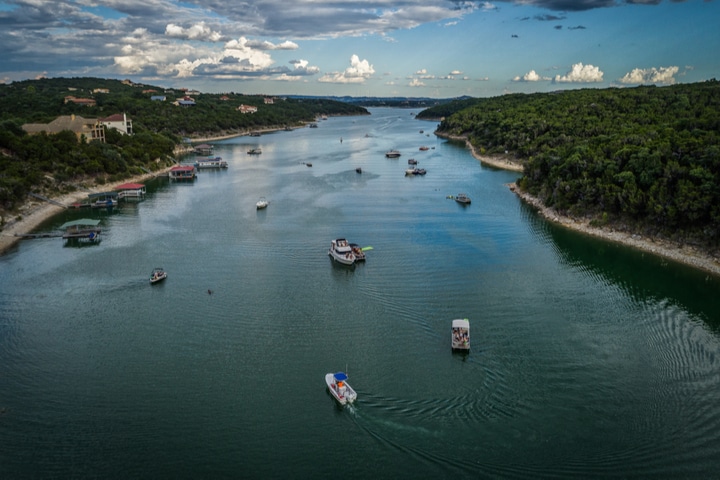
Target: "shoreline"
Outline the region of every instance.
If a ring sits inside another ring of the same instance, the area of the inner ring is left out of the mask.
[[[86,199],[88,194],[112,190],[108,185],[95,185],[89,188],[50,198],[50,200],[66,205],[66,208],[37,199],[28,200],[13,217],[21,216],[20,220],[10,220],[5,224],[0,232],[0,256],[4,255],[21,241],[26,239],[15,235],[31,232],[44,222],[65,210],[73,203]],[[138,183],[161,175],[169,171],[173,166],[169,166],[158,171],[129,177],[118,184],[129,183]]]
[[[587,220],[574,218],[561,214],[555,210],[544,206],[539,199],[520,190],[515,182],[507,185],[509,189],[519,197],[522,201],[536,209],[540,215],[548,221],[580,233],[603,239],[626,246],[704,271],[720,278],[720,257],[715,256],[691,246],[651,237],[645,237],[638,234],[625,232],[609,228],[591,226]],[[500,156],[488,156],[478,154],[467,138],[448,135],[437,135],[441,137],[464,142],[476,159],[493,167],[513,171],[522,172],[524,168],[521,164]]]

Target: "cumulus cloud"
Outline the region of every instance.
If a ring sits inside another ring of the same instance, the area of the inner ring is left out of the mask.
[[[571,70],[565,75],[556,75],[553,82],[560,83],[583,83],[602,82],[604,73],[598,67],[591,65],[583,65],[581,62],[573,65]]]
[[[171,23],[166,26],[165,33],[167,37],[191,40],[199,40],[211,42],[218,42],[223,40],[223,37],[221,33],[214,31],[203,22],[200,22],[187,28],[182,27]]]
[[[636,68],[619,79],[619,82],[623,84],[659,84],[670,85],[675,83],[675,76],[679,71],[679,66],[671,66],[669,67],[665,67],[642,69]]]
[[[513,81],[518,82],[528,82],[547,81],[551,79],[548,77],[543,77],[537,74],[535,70],[531,70],[522,76],[517,76],[513,78]]]
[[[416,78],[414,78],[409,82],[408,86],[413,87],[424,87],[425,85],[422,81]]]
[[[328,73],[323,76],[317,81],[327,83],[363,83],[375,73],[373,66],[366,60],[360,60],[359,55],[353,54],[350,60],[350,66],[344,72],[338,72]]]

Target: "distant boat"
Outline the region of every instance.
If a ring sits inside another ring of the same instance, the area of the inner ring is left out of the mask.
[[[390,150],[385,153],[386,158],[397,158],[401,156],[401,153],[397,150],[393,150],[395,149],[391,150]]]
[[[247,154],[253,155],[257,155],[262,153],[262,152],[261,148],[257,147],[259,148],[253,148],[247,151]]]
[[[420,151],[425,151],[429,150],[429,147],[425,146],[422,146],[420,147],[419,148]]]
[[[470,347],[470,330],[469,321],[466,319],[456,319],[452,321],[452,350],[469,351]]]
[[[409,159],[408,160],[408,164],[411,165],[417,165],[417,163],[418,163],[416,159],[411,159],[413,158]]]
[[[471,199],[464,193],[460,193],[454,197],[455,201],[462,204],[469,204],[471,203]]]
[[[362,168],[360,167],[358,167],[354,170],[358,173],[362,173]]]
[[[338,372],[336,373],[330,373],[326,374],[325,378],[328,389],[335,399],[342,405],[349,403],[353,403],[357,398],[357,393],[347,382],[348,375],[343,372]]]
[[[265,209],[269,204],[269,202],[263,197],[262,197],[256,202],[256,206],[257,210]]]
[[[329,256],[339,263],[346,265],[352,265],[356,261],[356,257],[351,247],[346,239],[342,238],[331,240],[331,244],[328,253]]]
[[[150,283],[152,284],[157,283],[167,278],[167,273],[165,272],[163,268],[157,267],[151,272],[150,279]]]

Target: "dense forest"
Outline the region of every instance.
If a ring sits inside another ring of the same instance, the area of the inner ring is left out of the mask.
[[[720,83],[714,79],[706,82],[662,87],[646,86],[631,88],[587,89],[535,94],[515,94],[483,99],[467,99],[446,104],[421,112],[417,118],[441,118],[438,134],[466,137],[480,154],[508,155],[524,165],[524,173],[517,183],[521,189],[537,197],[546,205],[571,216],[588,218],[596,225],[608,224],[621,229],[698,245],[708,249],[717,249],[720,245]]]
[[[187,138],[249,132],[253,130],[301,126],[323,115],[352,115],[369,114],[365,108],[327,99],[273,98],[273,102],[266,104],[264,96],[247,95],[231,92],[223,94],[189,93],[185,91],[98,78],[55,78],[23,81],[0,85],[0,101],[4,107],[0,110],[0,215],[4,217],[24,202],[29,191],[50,196],[74,190],[78,184],[111,182],[147,171],[157,170],[172,164],[174,148]],[[104,118],[124,112],[132,122],[133,135],[124,135],[113,129],[106,129],[105,143],[84,138],[80,142],[72,131],[64,131],[54,134],[29,135],[21,127],[27,123],[48,123],[63,115],[75,115],[87,118]],[[96,105],[81,105],[64,101],[67,96],[93,99]],[[196,104],[192,106],[178,106],[175,101],[190,95]],[[257,112],[244,114],[236,110],[241,104],[257,107]],[[152,100],[153,95],[165,97],[164,101]]]

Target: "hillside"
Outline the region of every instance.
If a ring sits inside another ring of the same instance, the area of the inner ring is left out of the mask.
[[[0,100],[4,108],[0,111],[0,215],[6,217],[25,201],[29,192],[51,196],[72,191],[78,184],[111,182],[150,170],[160,169],[172,164],[175,148],[187,138],[194,138],[247,133],[253,130],[302,126],[322,115],[368,115],[365,108],[328,99],[306,99],[274,98],[230,92],[225,94],[205,94],[98,78],[53,78],[18,82],[0,85]],[[105,141],[91,140],[84,135],[79,142],[75,133],[67,130],[52,134],[42,133],[30,136],[22,127],[26,124],[47,124],[62,116],[90,119],[103,119],[115,114],[124,114],[132,121],[132,135],[125,135],[112,128],[105,128]],[[237,110],[242,104],[249,108],[248,114]]]
[[[589,219],[596,225],[611,225],[617,228],[701,246],[706,249],[717,249],[720,244],[720,82],[713,80],[707,82],[660,87],[589,89],[527,95],[520,94],[484,99],[475,99],[449,103],[421,112],[417,118],[444,118],[437,129],[439,134],[465,137],[480,154],[511,156],[524,165],[524,174],[517,184],[521,189],[538,198],[544,205],[567,215]]]

